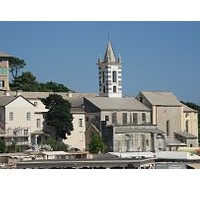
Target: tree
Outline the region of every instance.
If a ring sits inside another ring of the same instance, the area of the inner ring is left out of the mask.
[[[15,79],[18,77],[19,70],[25,67],[26,65],[25,61],[22,59],[15,57],[10,57],[9,59],[9,63],[10,71],[14,80]]]
[[[50,145],[53,151],[68,151],[68,145],[65,144],[61,141],[57,141],[52,138],[51,138],[47,139],[47,140],[42,142],[42,145]]]
[[[62,84],[50,81],[51,82],[41,83],[40,84],[40,90],[54,92],[69,92],[70,90],[70,89],[66,87]]]
[[[89,149],[90,153],[94,153],[96,154],[104,151],[105,149],[105,145],[102,138],[98,135],[100,134],[94,133],[93,133],[91,137],[89,145]]]
[[[31,72],[27,71],[28,72],[23,72],[20,76],[16,77],[10,84],[10,86],[11,90],[15,91],[17,90],[41,92],[68,92],[71,90],[62,84],[50,81],[50,82],[43,83],[39,83],[36,78]]]
[[[15,78],[10,85],[11,89],[11,90],[15,90],[32,91],[37,91],[38,85],[38,83],[35,76],[30,72],[23,72],[22,75]]]
[[[4,140],[2,139],[0,139],[0,153],[4,153],[5,151],[6,145]]]
[[[54,130],[56,138],[56,140],[59,138],[66,139],[66,134],[70,135],[72,130],[73,130],[73,126],[72,122],[73,118],[71,112],[70,113],[71,108],[71,104],[66,100],[63,99],[62,96],[61,96],[57,94],[51,94],[46,98],[42,98],[41,100],[44,104],[46,109],[50,109],[49,110],[46,115],[45,118],[46,121],[48,126],[51,126]]]

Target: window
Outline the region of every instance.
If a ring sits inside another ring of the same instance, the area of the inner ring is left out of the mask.
[[[190,131],[189,130],[189,122],[190,121],[186,120],[185,127],[186,132]]]
[[[138,114],[137,113],[133,113],[133,124],[138,124]]]
[[[79,127],[83,127],[83,119],[81,117],[79,120]]]
[[[113,86],[113,93],[116,93],[116,86]]]
[[[103,86],[103,93],[105,93],[105,86]]]
[[[142,113],[142,121],[145,122],[146,122],[146,113]]]
[[[106,115],[105,117],[105,121],[109,121],[109,116]]]
[[[26,115],[27,117],[27,121],[30,121],[31,119],[31,113],[29,112],[28,111]]]
[[[112,113],[112,124],[117,124],[117,113]]]
[[[10,112],[9,115],[9,120],[12,121],[14,120],[14,116],[13,112]]]
[[[24,135],[28,135],[28,129],[24,129]]]
[[[117,72],[115,71],[113,71],[113,82],[117,82]]]
[[[4,88],[5,87],[5,83],[4,80],[1,80],[0,83],[0,88]]]
[[[37,119],[36,122],[36,124],[37,128],[41,128],[41,119]]]
[[[87,115],[86,119],[87,123],[89,121],[89,117]]]
[[[170,124],[169,120],[167,120],[166,125],[166,133],[168,137],[169,135]]]
[[[149,140],[146,140],[146,146],[149,146]]]
[[[127,113],[123,113],[122,116],[124,126],[126,123],[127,125]]]
[[[105,72],[103,70],[103,76],[102,74],[103,78],[102,82],[104,83],[105,81]]]

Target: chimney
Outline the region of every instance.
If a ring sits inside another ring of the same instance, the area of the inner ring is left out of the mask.
[[[16,92],[16,96],[18,96],[22,95],[22,90],[17,90]]]
[[[67,94],[68,97],[71,98],[72,98],[72,93],[69,91]]]
[[[6,90],[4,92],[5,97],[6,96],[10,96],[10,92]]]

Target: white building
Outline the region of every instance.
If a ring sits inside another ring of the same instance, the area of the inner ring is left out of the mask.
[[[22,96],[1,96],[0,99],[0,137],[5,139],[6,145],[8,146],[12,145],[13,141],[18,146],[23,149],[23,147],[28,148],[26,147],[31,146],[31,133],[35,131],[36,128],[35,125],[34,105]]]

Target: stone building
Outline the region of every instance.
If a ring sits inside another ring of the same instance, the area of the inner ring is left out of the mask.
[[[109,151],[116,151],[120,152],[129,151],[149,151],[172,150],[176,150],[181,146],[198,146],[198,113],[194,110],[182,104],[175,96],[172,92],[161,92],[141,91],[136,98],[132,97],[128,97],[126,98],[122,96],[122,65],[121,58],[116,59],[111,43],[109,41],[108,43],[103,61],[102,59],[98,58],[99,74],[99,97],[91,98],[85,98],[84,103],[86,115],[86,149],[90,141],[90,136],[95,132],[101,135],[105,141]]]
[[[152,124],[157,126],[158,128],[166,133],[166,149],[172,150],[176,150],[180,146],[189,146],[191,147],[198,146],[198,112],[182,104],[176,97],[172,92],[159,92],[145,91],[141,91],[136,98],[142,103],[152,110]]]

